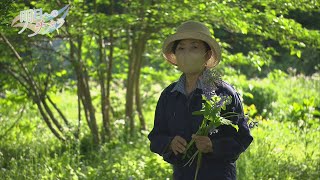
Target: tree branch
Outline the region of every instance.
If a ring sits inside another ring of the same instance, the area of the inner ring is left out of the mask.
[[[11,126],[1,135],[0,134],[0,139],[1,139],[6,136],[9,131],[11,131],[11,129],[13,129],[16,124],[20,121],[23,115],[25,109],[25,105],[24,104],[23,109],[22,107],[19,111],[19,116]]]

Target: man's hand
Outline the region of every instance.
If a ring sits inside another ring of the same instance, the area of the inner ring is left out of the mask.
[[[183,153],[185,151],[187,143],[185,139],[179,136],[175,136],[171,142],[170,144],[170,148],[174,153],[176,155],[179,153]]]
[[[211,141],[209,137],[207,136],[201,136],[193,134],[192,137],[193,140],[194,138],[196,145],[197,149],[201,152],[204,153],[213,152],[213,146]]]

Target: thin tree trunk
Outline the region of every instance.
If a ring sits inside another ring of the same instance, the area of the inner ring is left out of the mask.
[[[98,40],[99,48],[99,60],[98,73],[100,86],[101,100],[100,105],[101,103],[102,122],[103,126],[102,133],[102,141],[106,141],[104,140],[108,137],[110,137],[109,120],[108,114],[107,111],[108,111],[107,104],[107,100],[106,89],[105,85],[106,73],[105,69],[106,69],[107,62],[105,62],[105,55],[103,51],[104,47],[104,42],[101,31],[99,34]]]
[[[48,117],[46,113],[43,109],[41,105],[41,102],[37,100],[35,103],[36,103],[41,115],[43,118],[45,122],[53,134],[60,140],[65,141],[65,138],[58,133],[58,132],[52,125],[49,118]]]
[[[140,130],[146,130],[146,125],[142,110],[141,106],[140,95],[140,87],[139,89],[140,85],[139,82],[140,73],[137,73],[137,77],[135,81],[136,82],[135,85],[135,97],[136,107],[138,114],[138,115],[140,122]],[[141,71],[139,70],[138,70],[139,72]]]
[[[125,112],[126,118],[126,129],[130,136],[133,136],[134,132],[133,105],[134,86],[134,76],[135,72],[134,69],[136,62],[136,50],[133,45],[136,43],[134,42],[132,42],[131,49],[129,47],[129,66],[127,78],[126,97],[126,114]],[[135,35],[132,36],[135,37]],[[130,39],[127,40],[130,41]],[[133,38],[132,41],[134,40]],[[129,133],[128,131],[129,128]],[[129,127],[128,125],[129,123]]]
[[[113,29],[109,29],[110,45],[108,59],[107,80],[106,103],[106,110],[105,108],[106,114],[106,120],[104,121],[105,125],[105,129],[109,137],[111,138],[112,134],[111,135],[110,124],[110,111],[111,107],[110,98],[110,85],[112,78],[113,57],[114,44]],[[111,15],[115,14],[114,13],[114,0],[110,0],[111,8]]]
[[[139,40],[138,45],[138,56],[136,56],[141,58],[137,58],[136,70],[135,81],[135,96],[136,108],[137,110],[140,123],[140,130],[146,130],[146,125],[144,117],[142,111],[140,97],[140,76],[142,61],[143,60],[142,56],[146,46],[147,40],[147,34],[143,34],[141,39]]]
[[[127,84],[126,111],[126,116],[128,117],[130,124],[130,136],[134,135],[134,131],[135,125],[134,126],[133,108],[134,104],[133,99],[137,100],[136,101],[137,109],[141,126],[141,129],[145,129],[146,127],[144,118],[142,112],[140,103],[139,86],[139,81],[141,65],[142,56],[145,50],[146,44],[148,38],[148,34],[140,32],[137,38],[133,40],[133,43],[131,48],[131,52],[129,57],[130,59],[130,63],[129,67]],[[135,35],[132,36],[135,37]]]
[[[51,120],[52,120],[54,124],[62,134],[64,134],[64,130],[62,126],[58,121],[53,114],[53,113],[49,107],[45,99],[45,97],[40,97],[40,101],[42,104],[46,112],[49,116]]]
[[[55,109],[63,120],[65,124],[69,129],[70,127],[70,125],[68,121],[62,112],[52,100],[49,95],[46,95],[47,98],[51,104]]]
[[[78,85],[77,88],[77,95],[78,99],[77,97],[78,112],[78,123],[77,130],[75,134],[76,138],[79,139],[80,139],[81,123],[81,99],[80,95],[81,97],[79,90],[80,92],[80,89]]]
[[[88,75],[86,69],[83,65],[81,58],[81,50],[82,40],[80,36],[77,37],[77,42],[78,46],[77,51],[77,59],[76,61],[75,54],[75,45],[73,44],[71,36],[70,37],[69,41],[70,45],[70,60],[72,64],[75,69],[77,80],[78,87],[80,98],[84,109],[86,120],[92,135],[94,144],[98,145],[100,143],[98,127],[96,121],[95,115],[95,111],[93,107],[92,100],[90,93],[89,83],[88,82],[89,80]]]
[[[105,121],[108,128],[108,129],[105,130],[110,133],[107,134],[110,136],[111,139],[111,132],[109,126],[110,128],[110,111],[111,107],[110,100],[110,84],[112,79],[112,75],[113,59],[113,51],[114,47],[113,42],[113,30],[111,30],[109,31],[110,37],[110,46],[108,60],[109,60],[108,64],[107,77],[107,83],[106,106],[106,117],[107,117],[106,121]],[[113,2],[112,0],[111,2]]]
[[[19,111],[19,116],[15,121],[8,129],[4,131],[4,133],[0,135],[0,140],[2,140],[2,138],[6,136],[8,132],[9,132],[16,126],[23,116],[25,109],[25,104]]]
[[[80,63],[80,70],[82,70],[82,80],[80,85],[82,85],[82,89],[84,97],[86,110],[88,111],[88,114],[90,119],[89,123],[90,122],[92,129],[92,134],[94,139],[94,143],[97,145],[100,143],[98,126],[97,125],[96,121],[95,112],[92,102],[91,94],[90,93],[89,80],[88,73],[85,67],[86,66],[83,66],[81,55],[82,43],[82,36],[81,38],[79,34],[77,38],[78,46],[78,60]]]

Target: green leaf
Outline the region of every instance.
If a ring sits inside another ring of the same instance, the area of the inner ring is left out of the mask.
[[[62,71],[56,73],[56,76],[61,77],[67,73],[67,71],[66,70],[62,70]]]
[[[301,58],[301,51],[299,50],[295,52],[297,53],[296,54],[298,58]]]
[[[253,94],[248,92],[244,92],[243,95],[250,98],[251,99],[253,99],[254,98]]]
[[[192,115],[203,115],[205,111],[203,110],[199,110],[201,111],[196,111],[192,112]]]

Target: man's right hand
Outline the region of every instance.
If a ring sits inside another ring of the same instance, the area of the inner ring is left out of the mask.
[[[174,153],[176,155],[179,153],[183,153],[185,151],[187,144],[186,140],[183,138],[179,136],[175,136],[171,142],[170,144],[170,148]]]

